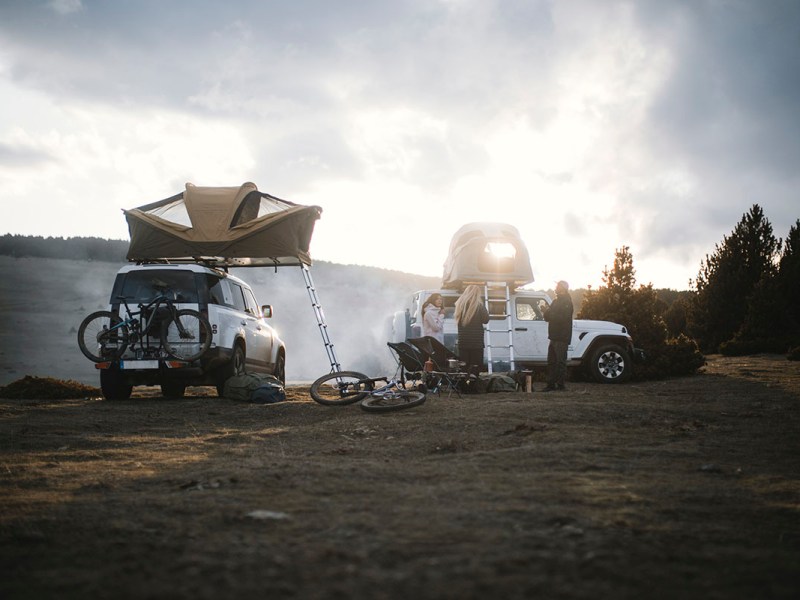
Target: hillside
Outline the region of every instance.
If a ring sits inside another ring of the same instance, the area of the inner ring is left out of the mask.
[[[76,339],[78,325],[88,313],[106,307],[115,272],[125,263],[66,259],[0,256],[0,386],[27,375],[49,376],[97,385],[97,370],[79,351]],[[437,286],[439,279],[380,269],[320,262],[312,268],[315,286],[329,326],[329,333],[342,366],[378,374],[394,368],[394,361],[386,345],[389,319],[393,312],[402,308],[407,295],[419,288]],[[254,268],[231,270],[252,284],[260,303],[273,305],[275,316],[272,323],[288,346],[287,377],[290,381],[309,381],[330,370],[326,354],[301,272],[295,268],[280,269]]]

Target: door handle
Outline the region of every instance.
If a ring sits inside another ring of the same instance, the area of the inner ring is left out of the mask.
[[[518,331],[527,331],[527,328],[521,327],[517,327],[513,330]]]

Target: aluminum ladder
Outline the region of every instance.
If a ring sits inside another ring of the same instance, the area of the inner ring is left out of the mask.
[[[486,281],[484,287],[484,293],[485,305],[490,317],[485,334],[487,354],[488,372],[493,373],[493,349],[500,348],[507,348],[511,371],[515,370],[515,360],[513,340],[513,331],[511,315],[511,292],[507,282],[496,282]],[[504,333],[507,337],[507,343],[498,345],[496,341],[498,337],[502,337]],[[499,325],[499,327],[493,327],[493,323]]]
[[[319,301],[310,271],[309,265],[301,264],[301,268],[305,283],[322,338],[331,367],[331,372],[341,372],[341,367],[336,357],[334,346],[330,339],[322,308]]]

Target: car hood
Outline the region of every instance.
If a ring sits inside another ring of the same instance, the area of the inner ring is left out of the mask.
[[[585,331],[605,331],[617,333],[623,333],[628,334],[627,328],[620,324],[607,321],[593,320],[584,320],[578,319],[573,321],[573,328]]]

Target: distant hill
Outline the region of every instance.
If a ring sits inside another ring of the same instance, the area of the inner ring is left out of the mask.
[[[90,312],[106,307],[116,271],[126,263],[127,241],[92,238],[52,238],[7,235],[0,237],[0,385],[5,385],[25,375],[49,376],[97,385],[97,370],[78,350],[76,337],[79,323]],[[373,375],[392,375],[396,366],[387,345],[390,319],[395,311],[402,310],[409,295],[418,289],[437,287],[441,279],[384,269],[316,261],[312,269],[313,279],[337,357],[343,368],[360,370]],[[261,304],[273,304],[275,316],[272,322],[287,345],[287,377],[294,381],[310,381],[331,370],[303,276],[298,268],[259,267],[230,270],[251,284]]]
[[[96,385],[99,377],[94,367],[78,350],[76,336],[79,323],[90,312],[106,307],[116,271],[126,263],[127,241],[95,238],[46,238],[5,234],[0,240],[0,385],[5,385],[25,375],[49,376]],[[343,368],[362,371],[372,375],[392,375],[396,366],[387,344],[393,312],[404,310],[410,294],[417,290],[437,288],[442,279],[378,268],[316,261],[312,269],[313,279],[338,359]],[[273,305],[275,316],[272,322],[287,345],[287,377],[293,381],[310,381],[329,371],[330,367],[303,277],[298,268],[232,268],[233,273],[251,283],[260,303]],[[585,290],[572,290],[576,310],[580,306]]]

